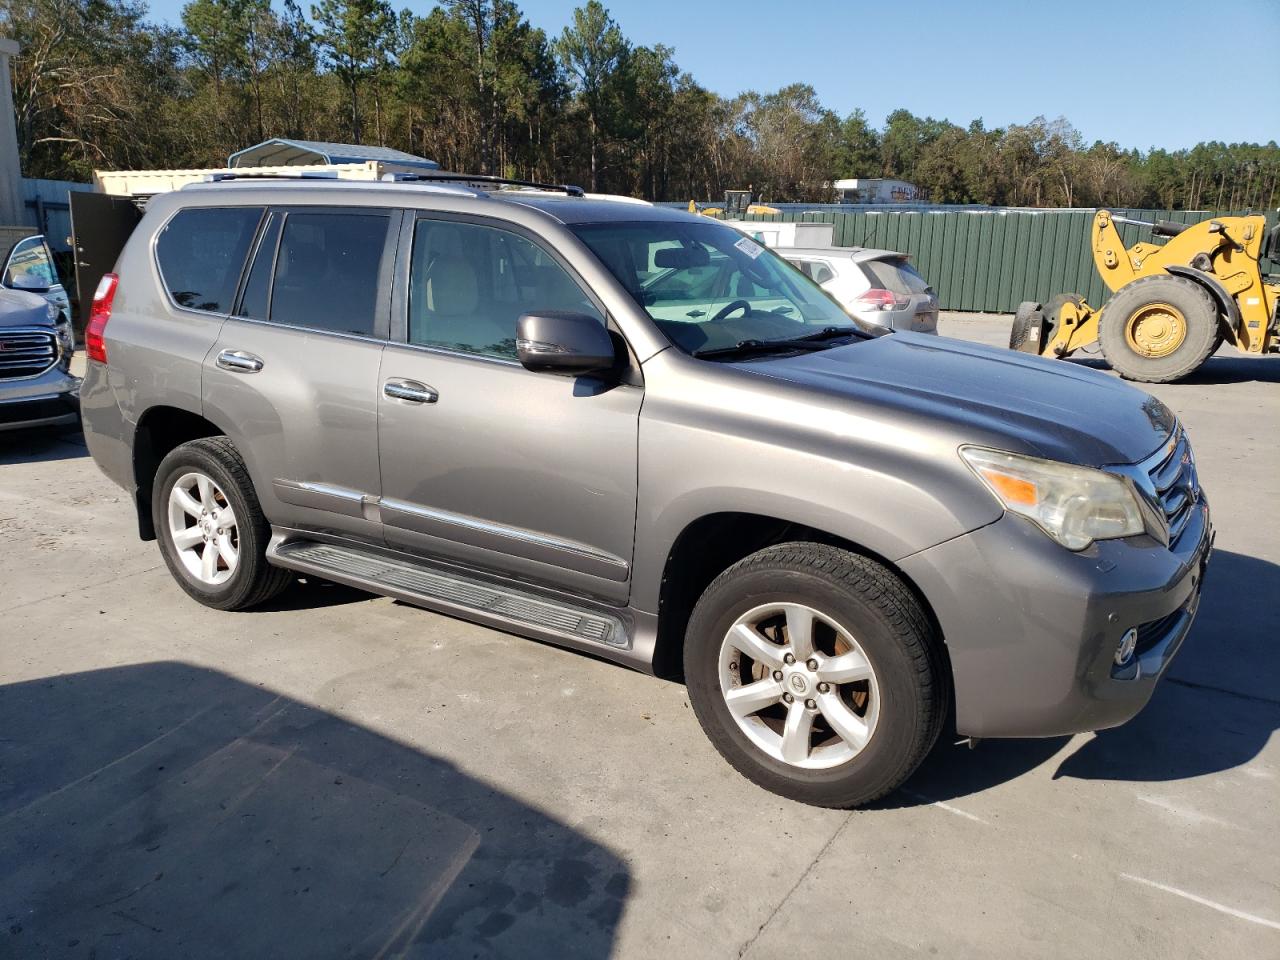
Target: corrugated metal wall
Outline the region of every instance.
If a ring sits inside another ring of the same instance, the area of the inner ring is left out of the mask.
[[[93,184],[66,181],[30,178],[23,178],[22,185],[29,224],[35,228],[32,232],[43,233],[55,252],[70,250],[69,237],[71,228],[68,195],[69,191],[94,191]]]
[[[752,220],[814,221],[834,223],[836,245],[884,248],[911,254],[917,267],[938,292],[942,309],[970,311],[1013,312],[1022,300],[1045,301],[1058,293],[1079,293],[1096,306],[1104,302],[1109,293],[1094,268],[1090,243],[1093,209],[1041,210],[990,208],[865,208],[851,211],[847,205],[836,211],[787,211],[778,215],[747,217]],[[1116,210],[1115,214],[1150,221],[1161,218],[1183,223],[1196,223],[1213,215],[1204,211]],[[1125,246],[1150,237],[1150,232],[1132,225],[1120,225]],[[1277,222],[1274,212],[1268,218],[1269,227]]]

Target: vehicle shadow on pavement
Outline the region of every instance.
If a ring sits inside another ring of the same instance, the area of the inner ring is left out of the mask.
[[[1269,600],[1280,595],[1280,566],[1261,559],[1220,550],[1214,553],[1197,619],[1175,662],[1144,710],[1128,724],[1090,736],[1058,762],[1053,778],[1154,782],[1194,778],[1239,767],[1254,759],[1280,726],[1280,700],[1273,681],[1280,673],[1280,608]],[[909,806],[964,797],[1011,780],[1053,760],[1071,738],[1058,737],[1038,740],[990,740],[981,742],[973,752],[943,740],[903,789],[886,799],[884,807]]]
[[[0,465],[49,462],[82,458],[89,455],[82,435],[78,429],[61,431],[37,430],[24,430],[0,433]]]
[[[0,956],[127,956],[208,958],[450,956],[607,957],[632,884],[628,868],[613,852],[555,819],[462,773],[450,764],[333,715],[209,669],[178,663],[149,663],[0,686]]]
[[[1263,357],[1232,352],[1218,354],[1210,358],[1198,369],[1179,382],[1183,384],[1218,384],[1251,382],[1280,383],[1280,364],[1275,357]]]
[[[298,576],[285,591],[265,602],[254,607],[257,612],[280,612],[317,609],[373,600],[378,595],[312,576]]]
[[[1212,385],[1255,382],[1268,383],[1280,383],[1280,358],[1251,355],[1225,349],[1205,361],[1203,365],[1184,378],[1176,382],[1175,386],[1200,385]],[[1080,355],[1069,358],[1067,362],[1106,372],[1112,369],[1101,356]],[[1138,382],[1132,386],[1149,391],[1152,385]]]

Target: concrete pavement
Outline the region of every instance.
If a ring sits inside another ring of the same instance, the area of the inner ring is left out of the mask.
[[[905,789],[873,809],[840,813],[798,806],[760,791],[723,764],[697,726],[682,688],[571,653],[321,582],[300,583],[267,610],[233,615],[200,608],[173,584],[154,545],[138,542],[127,498],[98,473],[77,436],[0,438],[0,957],[123,957],[750,957],[1280,958],[1280,743],[1280,606],[1280,361],[1218,356],[1187,384],[1153,388],[1187,423],[1220,535],[1199,618],[1172,675],[1137,721],[1095,736],[940,748]],[[943,318],[942,332],[1002,344],[1008,318]]]

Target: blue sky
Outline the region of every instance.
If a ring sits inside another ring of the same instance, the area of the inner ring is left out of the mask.
[[[877,127],[897,107],[963,124],[978,116],[991,128],[1039,116],[1066,116],[1088,140],[1113,140],[1124,147],[1187,147],[1201,140],[1280,141],[1280,0],[1159,0],[1154,4],[1100,0],[1049,2],[1045,0],[841,0],[604,0],[632,43],[674,46],[678,63],[702,84],[726,96],[748,89],[770,90],[798,80],[814,86],[825,105],[843,115],[860,106]],[[557,35],[583,0],[526,0],[520,5],[533,24]],[[151,0],[152,18],[177,22],[184,0]],[[1212,83],[1238,75],[1245,81],[1242,89],[1219,91]],[[429,0],[391,0],[423,14],[435,5]]]

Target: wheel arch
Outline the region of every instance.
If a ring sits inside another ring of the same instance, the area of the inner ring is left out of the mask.
[[[874,561],[892,572],[916,596],[941,641],[939,653],[946,670],[946,684],[951,685],[950,659],[941,625],[927,597],[910,576],[886,557],[853,541],[801,523],[761,514],[736,511],[726,511],[703,515],[689,522],[674,540],[666,556],[660,588],[657,634],[652,663],[654,674],[669,679],[681,679],[685,631],[694,606],[707,587],[721,572],[752,553],[774,544],[795,541],[821,543],[840,548]]]
[[[1193,267],[1181,265],[1169,265],[1165,267],[1167,274],[1194,282],[1208,292],[1218,307],[1219,313],[1218,320],[1220,329],[1227,339],[1234,343],[1238,341],[1238,331],[1242,321],[1239,308],[1234,299],[1222,284],[1214,276]]]
[[[147,541],[156,539],[151,507],[151,501],[155,477],[159,466],[166,455],[181,444],[204,437],[224,435],[223,429],[198,413],[177,406],[157,405],[147,409],[137,421],[132,447],[135,500],[140,539]]]

